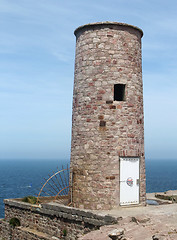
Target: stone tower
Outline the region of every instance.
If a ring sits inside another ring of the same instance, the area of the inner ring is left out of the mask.
[[[72,131],[71,156],[71,172],[73,189],[72,194],[73,206],[88,209],[110,209],[120,205],[141,204],[145,204],[145,169],[144,146],[144,125],[142,71],[141,42],[143,34],[142,30],[134,26],[122,23],[112,22],[100,22],[81,26],[75,30],[76,42],[75,71],[73,102]]]

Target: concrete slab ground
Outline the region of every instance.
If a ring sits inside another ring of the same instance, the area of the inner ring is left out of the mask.
[[[79,240],[110,240],[111,238],[109,236],[110,232],[117,229],[119,233],[122,228],[125,233],[112,239],[130,240],[153,240],[151,239],[158,240],[177,240],[177,203],[170,204],[169,201],[166,201],[166,204],[158,205],[148,205],[143,207],[141,206],[136,207],[120,208],[115,209],[107,211],[99,211],[99,213],[109,214],[110,215],[118,218],[118,224],[113,225],[109,226],[104,226],[100,228],[100,230],[95,231],[88,234],[79,238]],[[146,197],[152,199],[153,195],[150,194]]]

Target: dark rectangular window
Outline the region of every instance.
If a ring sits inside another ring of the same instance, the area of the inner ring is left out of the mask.
[[[101,120],[100,123],[100,127],[105,127],[106,125],[106,121]]]
[[[114,87],[114,101],[125,101],[125,84],[115,84]]]

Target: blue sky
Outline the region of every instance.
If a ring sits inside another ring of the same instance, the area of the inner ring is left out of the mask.
[[[72,102],[72,95],[74,72],[75,38],[73,32],[78,26],[92,22],[107,21],[125,22],[142,28],[144,32],[143,42],[143,71],[144,93],[145,125],[145,142],[146,158],[177,159],[177,58],[177,2],[173,0],[168,1],[152,0],[147,1],[139,0],[77,0],[73,1],[47,0],[0,0],[0,7],[0,159],[64,159],[69,158],[70,154]]]

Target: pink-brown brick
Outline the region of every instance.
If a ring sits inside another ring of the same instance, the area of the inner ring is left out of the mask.
[[[143,96],[142,73],[141,44],[142,32],[139,28],[127,24],[106,22],[84,25],[75,30],[76,40],[75,73],[73,99],[72,143],[71,144],[71,171],[73,174],[73,205],[80,208],[101,209],[110,209],[119,206],[119,156],[140,157],[140,203],[145,204],[145,166],[144,153]],[[125,92],[126,96],[126,101],[114,101],[114,84],[125,84],[126,88]]]

